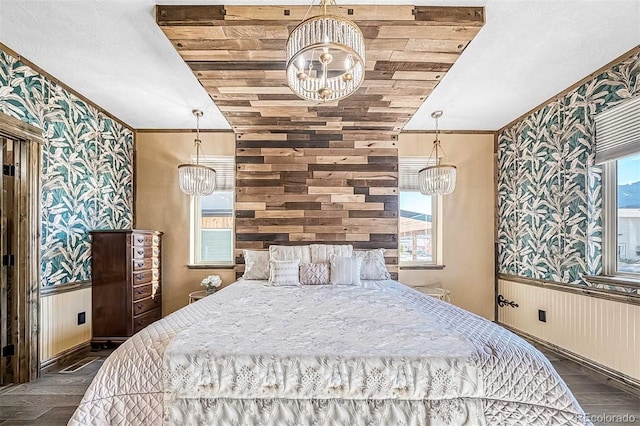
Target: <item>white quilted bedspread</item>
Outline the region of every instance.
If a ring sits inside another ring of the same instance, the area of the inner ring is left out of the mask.
[[[521,425],[582,425],[582,410],[546,358],[522,339],[494,324],[458,308],[422,294],[393,281],[365,282],[362,287],[334,286],[272,287],[254,281],[240,281],[151,325],[127,341],[111,355],[93,381],[69,425],[123,425],[281,425]]]

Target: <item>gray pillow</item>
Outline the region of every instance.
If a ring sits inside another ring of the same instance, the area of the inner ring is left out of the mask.
[[[330,284],[330,269],[328,263],[312,263],[308,264],[304,264],[300,265],[300,280],[301,284],[306,285],[317,285]]]

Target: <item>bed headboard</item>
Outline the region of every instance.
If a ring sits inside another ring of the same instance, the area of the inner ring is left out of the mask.
[[[365,127],[332,132],[326,129],[321,131],[308,130],[310,123],[302,130],[286,130],[261,133],[237,133],[236,138],[236,256],[239,274],[243,272],[242,249],[267,249],[271,244],[296,245],[316,243],[333,244],[352,244],[355,249],[386,248],[385,260],[392,276],[397,277],[398,179],[397,132],[381,130],[367,131]],[[358,104],[357,98],[353,97],[343,102]]]

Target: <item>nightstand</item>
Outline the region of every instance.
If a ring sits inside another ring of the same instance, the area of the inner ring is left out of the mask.
[[[438,299],[445,301],[450,302],[450,291],[446,289],[436,287],[428,286],[415,286],[413,288],[423,293]]]
[[[199,290],[201,291],[197,291],[189,293],[189,304],[190,304],[203,298],[214,293],[209,293],[205,290]]]

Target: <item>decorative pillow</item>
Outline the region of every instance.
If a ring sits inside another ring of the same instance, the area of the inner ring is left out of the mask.
[[[301,284],[306,285],[317,285],[330,284],[330,269],[328,263],[312,263],[308,264],[304,264],[300,265],[300,280]]]
[[[324,263],[329,262],[332,255],[340,256],[345,257],[352,257],[353,247],[352,245],[338,245],[316,244],[310,244],[311,258],[311,263]]]
[[[331,270],[330,274],[331,278],[330,280],[331,284],[350,285],[360,285],[360,278],[362,259],[358,258],[338,256],[333,255],[331,258],[330,265]]]
[[[381,280],[390,279],[390,275],[385,264],[384,253],[385,249],[376,249],[372,250],[357,250],[353,252],[353,258],[362,258],[362,262],[360,278],[363,280]]]
[[[300,284],[299,275],[300,259],[293,260],[288,260],[284,261],[270,260],[270,274],[269,281],[271,285],[278,286],[296,286]]]
[[[276,260],[280,261],[287,260],[294,260],[299,259],[301,264],[311,263],[310,249],[308,245],[296,246],[285,246],[271,245],[269,249],[270,260]]]
[[[268,251],[264,250],[243,250],[243,255],[245,263],[245,270],[242,278],[248,280],[269,280],[269,262],[270,256]]]

